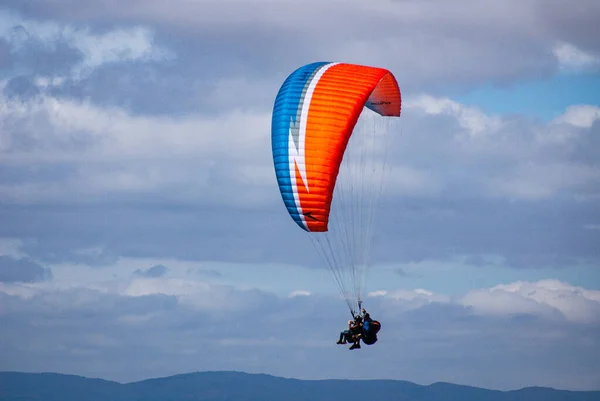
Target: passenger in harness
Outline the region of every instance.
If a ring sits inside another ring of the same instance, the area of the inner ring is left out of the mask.
[[[352,350],[361,348],[360,343],[361,339],[367,345],[373,345],[377,340],[377,334],[381,327],[380,323],[377,321],[372,319],[363,307],[362,311],[362,315],[355,316],[354,320],[348,320],[348,330],[343,331],[340,333],[340,337],[337,344],[346,344],[350,341],[354,344],[348,349]]]
[[[343,331],[340,333],[340,337],[337,344],[346,344],[351,341],[353,344],[350,349],[360,348],[360,338],[362,334],[363,329],[362,328],[363,324],[361,315],[356,315],[354,320],[348,320],[348,330]]]

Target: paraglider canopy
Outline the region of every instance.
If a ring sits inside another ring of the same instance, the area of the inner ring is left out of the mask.
[[[280,193],[289,214],[298,226],[307,232],[338,283],[341,292],[353,313],[356,306],[361,309],[372,221],[381,191],[383,156],[381,152],[386,147],[378,140],[381,133],[374,130],[367,132],[368,136],[354,140],[356,152],[348,152],[350,139],[358,136],[354,129],[363,110],[368,109],[380,117],[399,117],[401,109],[401,95],[395,76],[387,69],[352,64],[332,62],[317,62],[300,67],[285,79],[276,97],[272,117],[272,146],[273,160]],[[342,164],[348,165],[346,171],[341,173]],[[339,175],[345,182],[337,185]]]

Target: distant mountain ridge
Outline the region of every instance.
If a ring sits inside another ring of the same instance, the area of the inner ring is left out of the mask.
[[[530,387],[508,391],[489,390],[481,388],[445,383],[436,383],[425,386],[398,380],[309,380],[289,379],[263,374],[253,374],[238,372],[197,372],[122,384],[114,381],[53,373],[0,372],[0,401],[187,401],[335,401],[339,400],[382,401],[558,401],[600,401],[600,391],[571,391],[540,387]]]

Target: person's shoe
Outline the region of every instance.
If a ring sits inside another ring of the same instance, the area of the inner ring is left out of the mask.
[[[345,343],[347,342],[343,341],[338,340],[336,344],[347,344]]]
[[[354,350],[355,349],[360,348],[360,345],[356,343],[355,343],[350,347],[349,348],[350,350]]]

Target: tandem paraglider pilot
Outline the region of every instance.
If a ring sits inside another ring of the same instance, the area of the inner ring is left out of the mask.
[[[350,350],[361,348],[360,341],[367,345],[373,345],[377,340],[377,334],[381,327],[380,323],[370,317],[370,316],[363,307],[362,313],[355,316],[354,320],[348,320],[348,329],[341,332],[337,344],[343,344],[352,343]]]

